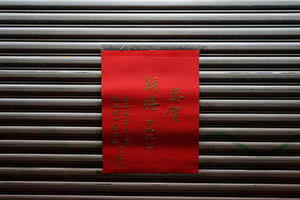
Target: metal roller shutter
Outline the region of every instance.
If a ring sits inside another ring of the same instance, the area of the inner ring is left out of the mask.
[[[131,199],[194,200],[227,200],[248,199],[252,200],[299,199],[300,195],[300,56],[300,0],[186,0],[155,0],[151,1],[141,0],[98,0],[54,0],[0,0],[0,200],[127,200]],[[101,49],[200,49],[200,108],[199,175],[193,175],[103,175],[101,168],[101,67]]]

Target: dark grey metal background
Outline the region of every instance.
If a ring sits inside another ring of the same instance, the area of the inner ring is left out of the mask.
[[[300,199],[300,8],[299,0],[151,0],[54,0],[0,0],[0,200],[148,200],[152,199],[173,200],[259,200]],[[102,175],[101,108],[101,53],[102,49],[200,49],[199,67],[200,81],[200,108],[199,175],[138,174],[132,175]]]

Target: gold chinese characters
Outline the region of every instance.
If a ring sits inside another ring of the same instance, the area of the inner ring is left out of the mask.
[[[158,85],[159,81],[157,76],[156,76],[153,78],[150,76],[148,74],[145,80],[145,86],[144,90],[151,92],[152,96],[151,97],[147,96],[144,102],[144,107],[147,112],[151,109],[151,111],[156,111],[160,103],[158,103],[156,96],[158,89]],[[154,132],[155,134],[155,130],[152,128],[154,121],[150,119],[149,118],[146,122],[147,126],[144,132],[146,133],[146,135],[144,139],[146,143],[146,147],[149,151],[153,149],[154,147],[156,138]]]
[[[176,107],[176,104],[181,102],[179,101],[182,99],[184,99],[184,96],[180,96],[182,95],[182,91],[181,93],[177,87],[175,88],[173,88],[170,95],[169,94],[170,98],[167,100],[171,103],[173,103],[173,106],[171,107],[169,107],[169,109],[166,113],[167,116],[170,113],[172,113],[172,121],[178,122],[178,113],[181,109],[181,107],[180,106]]]
[[[125,96],[121,102],[119,98],[120,97],[114,96],[113,99],[113,109],[112,116],[113,114],[112,134],[112,144],[114,145],[118,145],[119,143],[119,152],[117,156],[117,165],[120,169],[121,168],[123,167],[124,153],[124,146],[128,147],[130,143],[129,136],[128,124],[129,122],[129,107],[130,109],[129,101],[129,97]],[[120,109],[123,109],[124,119],[124,128],[121,137],[118,133],[119,128],[118,125],[120,115]],[[121,143],[121,138],[123,138],[125,143]],[[121,103],[123,104],[122,108],[120,104]]]

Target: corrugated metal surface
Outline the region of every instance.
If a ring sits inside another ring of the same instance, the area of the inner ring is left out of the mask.
[[[128,1],[114,0],[69,0],[0,0],[0,200],[127,200],[132,199],[155,200],[159,199],[178,200],[237,200],[244,199],[257,200],[300,199],[300,194],[300,30],[300,1],[296,0],[213,0],[151,0],[132,0]],[[128,175],[102,175],[101,108],[101,49],[200,49],[200,108],[199,175],[148,175],[144,174]]]

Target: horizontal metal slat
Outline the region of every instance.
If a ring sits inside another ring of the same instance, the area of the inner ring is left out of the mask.
[[[101,71],[90,71],[86,70],[76,71],[63,70],[65,71],[59,70],[0,70],[0,81],[5,80],[13,81],[13,80],[17,81],[26,80],[44,80],[61,81],[65,81],[65,82],[69,81],[78,82],[82,81],[93,82],[100,81],[101,77]],[[297,72],[293,75],[297,76]],[[300,72],[299,74],[299,79],[300,77]]]
[[[83,67],[83,69],[87,69],[89,67],[93,67],[99,70],[101,69],[101,57],[99,52],[99,56],[0,56],[0,68],[5,67],[11,67],[15,66],[22,67],[28,66],[35,67],[68,67],[71,69],[77,67]],[[300,56],[273,57],[267,56],[254,57],[242,56],[244,57],[236,56],[238,57],[228,56],[224,57],[220,56],[200,56],[199,59],[200,70],[202,68],[215,66],[232,67],[237,66],[241,67],[250,66],[254,68],[261,68],[264,66],[271,66],[275,68],[276,66],[293,67],[299,69],[300,60]],[[42,68],[37,69],[42,71]]]
[[[20,153],[18,152],[27,153],[75,153],[73,154],[80,153],[78,154],[94,153],[94,154],[103,152],[102,151],[102,141],[100,141],[100,136],[98,141],[59,141],[51,140],[53,141],[45,140],[0,140],[0,152],[3,153]]]
[[[14,84],[1,84],[0,87],[0,95],[11,95],[13,94],[19,96],[28,95],[32,95],[34,94],[36,96],[40,95],[45,96],[49,95],[56,96],[62,95],[65,96],[73,95],[78,96],[87,96],[91,95],[96,96],[100,96],[101,90],[101,86],[99,85],[40,85],[34,84],[36,85]]]
[[[0,38],[32,38],[36,39],[41,38],[62,38],[66,39],[75,38],[82,39],[87,38],[92,39],[117,38],[121,39],[132,38],[138,39],[139,38],[150,38],[173,39],[187,38],[191,39],[216,38],[236,38],[248,39],[255,38],[274,38],[281,39],[285,38],[298,39],[300,35],[300,28],[296,27],[291,27],[285,28],[281,27],[273,28],[262,27],[241,28],[237,27],[229,28],[193,28],[189,27],[179,28],[145,28],[147,27],[139,28],[109,28],[105,27],[99,28],[77,28],[71,27],[67,28],[35,27],[0,27]]]
[[[66,111],[71,112],[82,111],[97,112],[101,111],[101,99],[78,99],[74,98],[70,99],[64,98],[0,98],[0,107],[2,111],[44,111],[59,112]],[[244,99],[246,100],[236,99],[200,99],[200,111],[203,112],[266,112],[279,112],[283,113],[290,112],[295,112],[300,111],[300,104],[299,100],[258,100]]]
[[[0,70],[0,81],[20,81],[24,80],[29,81],[57,81],[66,82],[70,81],[75,82],[99,82],[101,78],[101,70],[94,71],[88,70]],[[281,82],[296,82],[300,80],[300,71],[199,71],[200,82],[206,82],[231,81],[252,82],[259,81],[264,82],[277,81],[279,85]],[[299,61],[300,64],[300,58]]]
[[[42,125],[49,125],[54,124],[59,125],[76,124],[76,126],[85,126],[87,125],[98,126],[101,124],[101,120],[102,116],[101,113],[65,113],[59,112],[61,113],[49,112],[1,112],[0,115],[0,124],[8,125],[11,124],[27,124],[31,125],[35,124]]]
[[[251,85],[236,85],[224,85],[220,86],[216,85],[204,85],[200,86],[200,97],[231,97],[229,98],[238,97],[246,97],[250,98],[257,97],[265,97],[263,98],[272,97],[294,97],[298,96],[299,92],[296,90],[298,90],[298,86],[284,86],[272,85],[274,86],[266,85],[253,86]]]
[[[223,142],[199,141],[199,154],[202,155],[254,155],[259,156],[282,155],[300,155],[300,143],[294,142],[236,142]],[[59,140],[57,141],[53,140],[49,141],[45,140],[0,140],[0,152],[3,153],[50,153],[67,154],[69,153],[74,154],[78,153],[83,154],[89,153],[93,154],[102,153],[102,142],[99,137],[99,141],[63,141]]]
[[[245,156],[205,155],[201,155],[199,158],[199,168],[202,169],[266,169],[270,170],[272,169],[276,170],[280,169],[291,170],[300,170],[300,157],[298,156]],[[78,167],[85,168],[102,167],[102,155],[86,154],[22,154],[18,154],[0,154],[0,161],[1,167],[70,167],[74,168]]]
[[[239,156],[211,155],[207,156],[201,155],[199,157],[199,168],[212,169],[263,169],[268,170],[275,169],[273,170],[284,169],[288,169],[292,170],[299,169],[299,164],[300,160],[298,160],[298,156]]]
[[[300,129],[296,128],[244,128],[222,127],[200,127],[200,141],[242,141],[270,141],[291,142],[295,142],[300,140]]]
[[[295,170],[219,170],[201,169],[198,174],[146,174],[103,174],[102,169],[96,168],[34,168],[26,167],[28,168],[16,167],[0,167],[0,180],[4,181],[11,180],[20,181],[29,179],[32,181],[76,181],[84,182],[87,181],[109,181],[114,182],[118,181],[131,182],[143,182],[147,181],[152,182],[186,182],[190,183],[199,182],[205,182],[248,183],[297,183],[300,176],[300,172]]]
[[[200,68],[202,64],[202,68],[203,67],[207,65],[222,65],[226,66],[230,65],[230,66],[234,65],[239,66],[243,66],[266,65],[272,65],[272,67],[279,65],[289,66],[293,66],[298,68],[299,60],[300,62],[300,57],[270,57],[272,56],[264,57],[211,57],[213,56],[203,58],[200,55],[199,60]]]
[[[224,100],[220,99],[203,99],[202,101],[200,96],[200,112],[255,112],[264,112],[273,111],[278,113],[293,112],[299,111],[300,105],[300,101],[298,100],[271,100],[273,99],[267,100],[253,100],[247,99],[243,100],[239,99],[228,99]],[[1,98],[0,100],[0,106],[1,104]]]
[[[92,111],[94,112],[101,111],[101,99],[77,99],[73,98],[69,99],[65,98],[66,99],[60,98],[0,98],[0,107],[2,111],[6,110],[9,111],[13,111],[13,110],[17,111],[19,110],[36,111],[40,110],[45,111],[52,111],[50,112],[57,111],[59,112],[64,111],[72,111],[70,112],[77,111]],[[297,105],[291,101],[290,101],[288,105],[294,105],[293,108],[297,109]],[[281,103],[285,104],[284,102]]]
[[[0,52],[22,52],[26,53],[31,52],[61,52],[65,53],[74,52],[78,52],[99,53],[99,49],[130,50],[169,49],[200,49],[201,53],[263,53],[283,53],[300,52],[300,42],[258,42],[256,41],[250,42],[193,42],[195,41],[187,42],[125,42],[121,41],[117,42],[80,42],[82,41],[74,42],[49,42],[45,41],[41,42],[26,41],[28,42],[20,41],[0,41]]]
[[[13,166],[18,167],[24,166],[29,167],[81,167],[85,168],[94,167],[101,167],[102,165],[102,156],[100,155],[73,154],[23,154],[20,153],[16,154],[0,154],[0,163],[2,167],[9,167]]]
[[[286,126],[284,127],[293,126],[298,126],[300,121],[300,115],[296,114],[227,114],[204,113],[200,114],[200,123],[204,126],[223,126],[221,125],[229,126],[227,125],[236,126],[244,126],[246,125],[254,127],[264,126],[265,127],[269,125],[270,126]]]
[[[0,189],[4,191],[3,193],[26,194],[96,194],[107,195],[111,193],[121,195],[160,195],[170,195],[174,196],[179,195],[184,195],[191,196],[198,195],[221,196],[225,195],[232,196],[241,196],[280,197],[300,197],[300,186],[296,184],[244,184],[204,183],[156,183],[134,182],[129,183],[119,182],[58,182],[34,181],[30,182],[18,181],[0,181]]]
[[[300,97],[300,86],[296,85],[231,85],[201,85],[200,88],[200,95],[202,98],[211,97],[246,97],[250,98],[257,97],[285,97],[283,98],[292,97]],[[35,84],[0,84],[0,96],[4,97],[9,96],[16,96],[20,97],[25,95],[46,96],[96,96],[100,96],[101,92],[101,85],[74,85],[58,84],[54,85],[50,84],[45,85]]]
[[[3,139],[26,139],[30,138],[41,139],[69,139],[92,140],[96,140],[100,138],[102,133],[102,128],[100,127],[79,127],[57,126],[34,126],[30,125],[32,126],[0,126],[0,137]]]
[[[100,65],[101,61],[100,55],[99,53],[99,57],[95,56],[0,56],[0,66],[29,66],[27,65],[40,67],[43,66],[53,66],[72,67],[82,67],[86,68],[91,67],[96,67],[100,69]]]
[[[250,155],[263,156],[280,155],[284,156],[286,155],[290,156],[295,155],[299,155],[300,143],[292,142],[283,143],[285,142],[275,142],[277,143],[271,142],[202,142],[202,140],[199,144],[199,154],[202,155]]]
[[[300,4],[298,1],[288,0],[283,1],[283,0],[258,1],[252,0],[243,1],[235,0],[218,0],[213,3],[209,0],[203,0],[198,1],[188,0],[184,1],[177,0],[163,1],[155,0],[157,1],[137,0],[126,1],[118,0],[113,1],[107,0],[100,1],[86,0],[79,0],[70,2],[66,0],[57,0],[54,2],[50,1],[38,0],[29,0],[25,1],[19,0],[5,0],[0,2],[0,9],[81,9],[118,9],[116,10],[125,9],[201,9],[199,10],[208,9],[300,9]]]
[[[12,12],[10,13],[0,13],[0,23],[7,24],[19,23],[26,24],[287,24],[299,24],[300,13],[18,13]]]
[[[103,195],[99,196],[95,195],[91,196],[87,195],[0,195],[0,200],[8,200],[6,199],[15,200],[297,200],[297,198],[270,198],[262,197],[264,198],[246,197],[197,197],[183,196],[179,197],[169,196],[123,196]]]
[[[0,139],[13,139],[18,140],[27,139],[46,140],[44,139],[55,140],[99,140],[102,136],[102,127],[93,127],[51,126],[0,126]],[[250,128],[216,127],[200,127],[200,141],[266,141],[287,142],[291,142],[300,141],[300,128]]]
[[[11,124],[18,125],[26,124],[29,125],[37,123],[37,124],[52,125],[63,125],[74,124],[84,126],[84,125],[99,126],[101,125],[102,113],[76,113],[54,112],[0,112],[0,124],[5,125]],[[283,127],[299,127],[300,118],[300,114],[236,114],[231,114],[201,113],[200,116],[200,124],[203,126],[238,126],[236,127],[245,126],[260,126],[264,127],[268,126]]]

